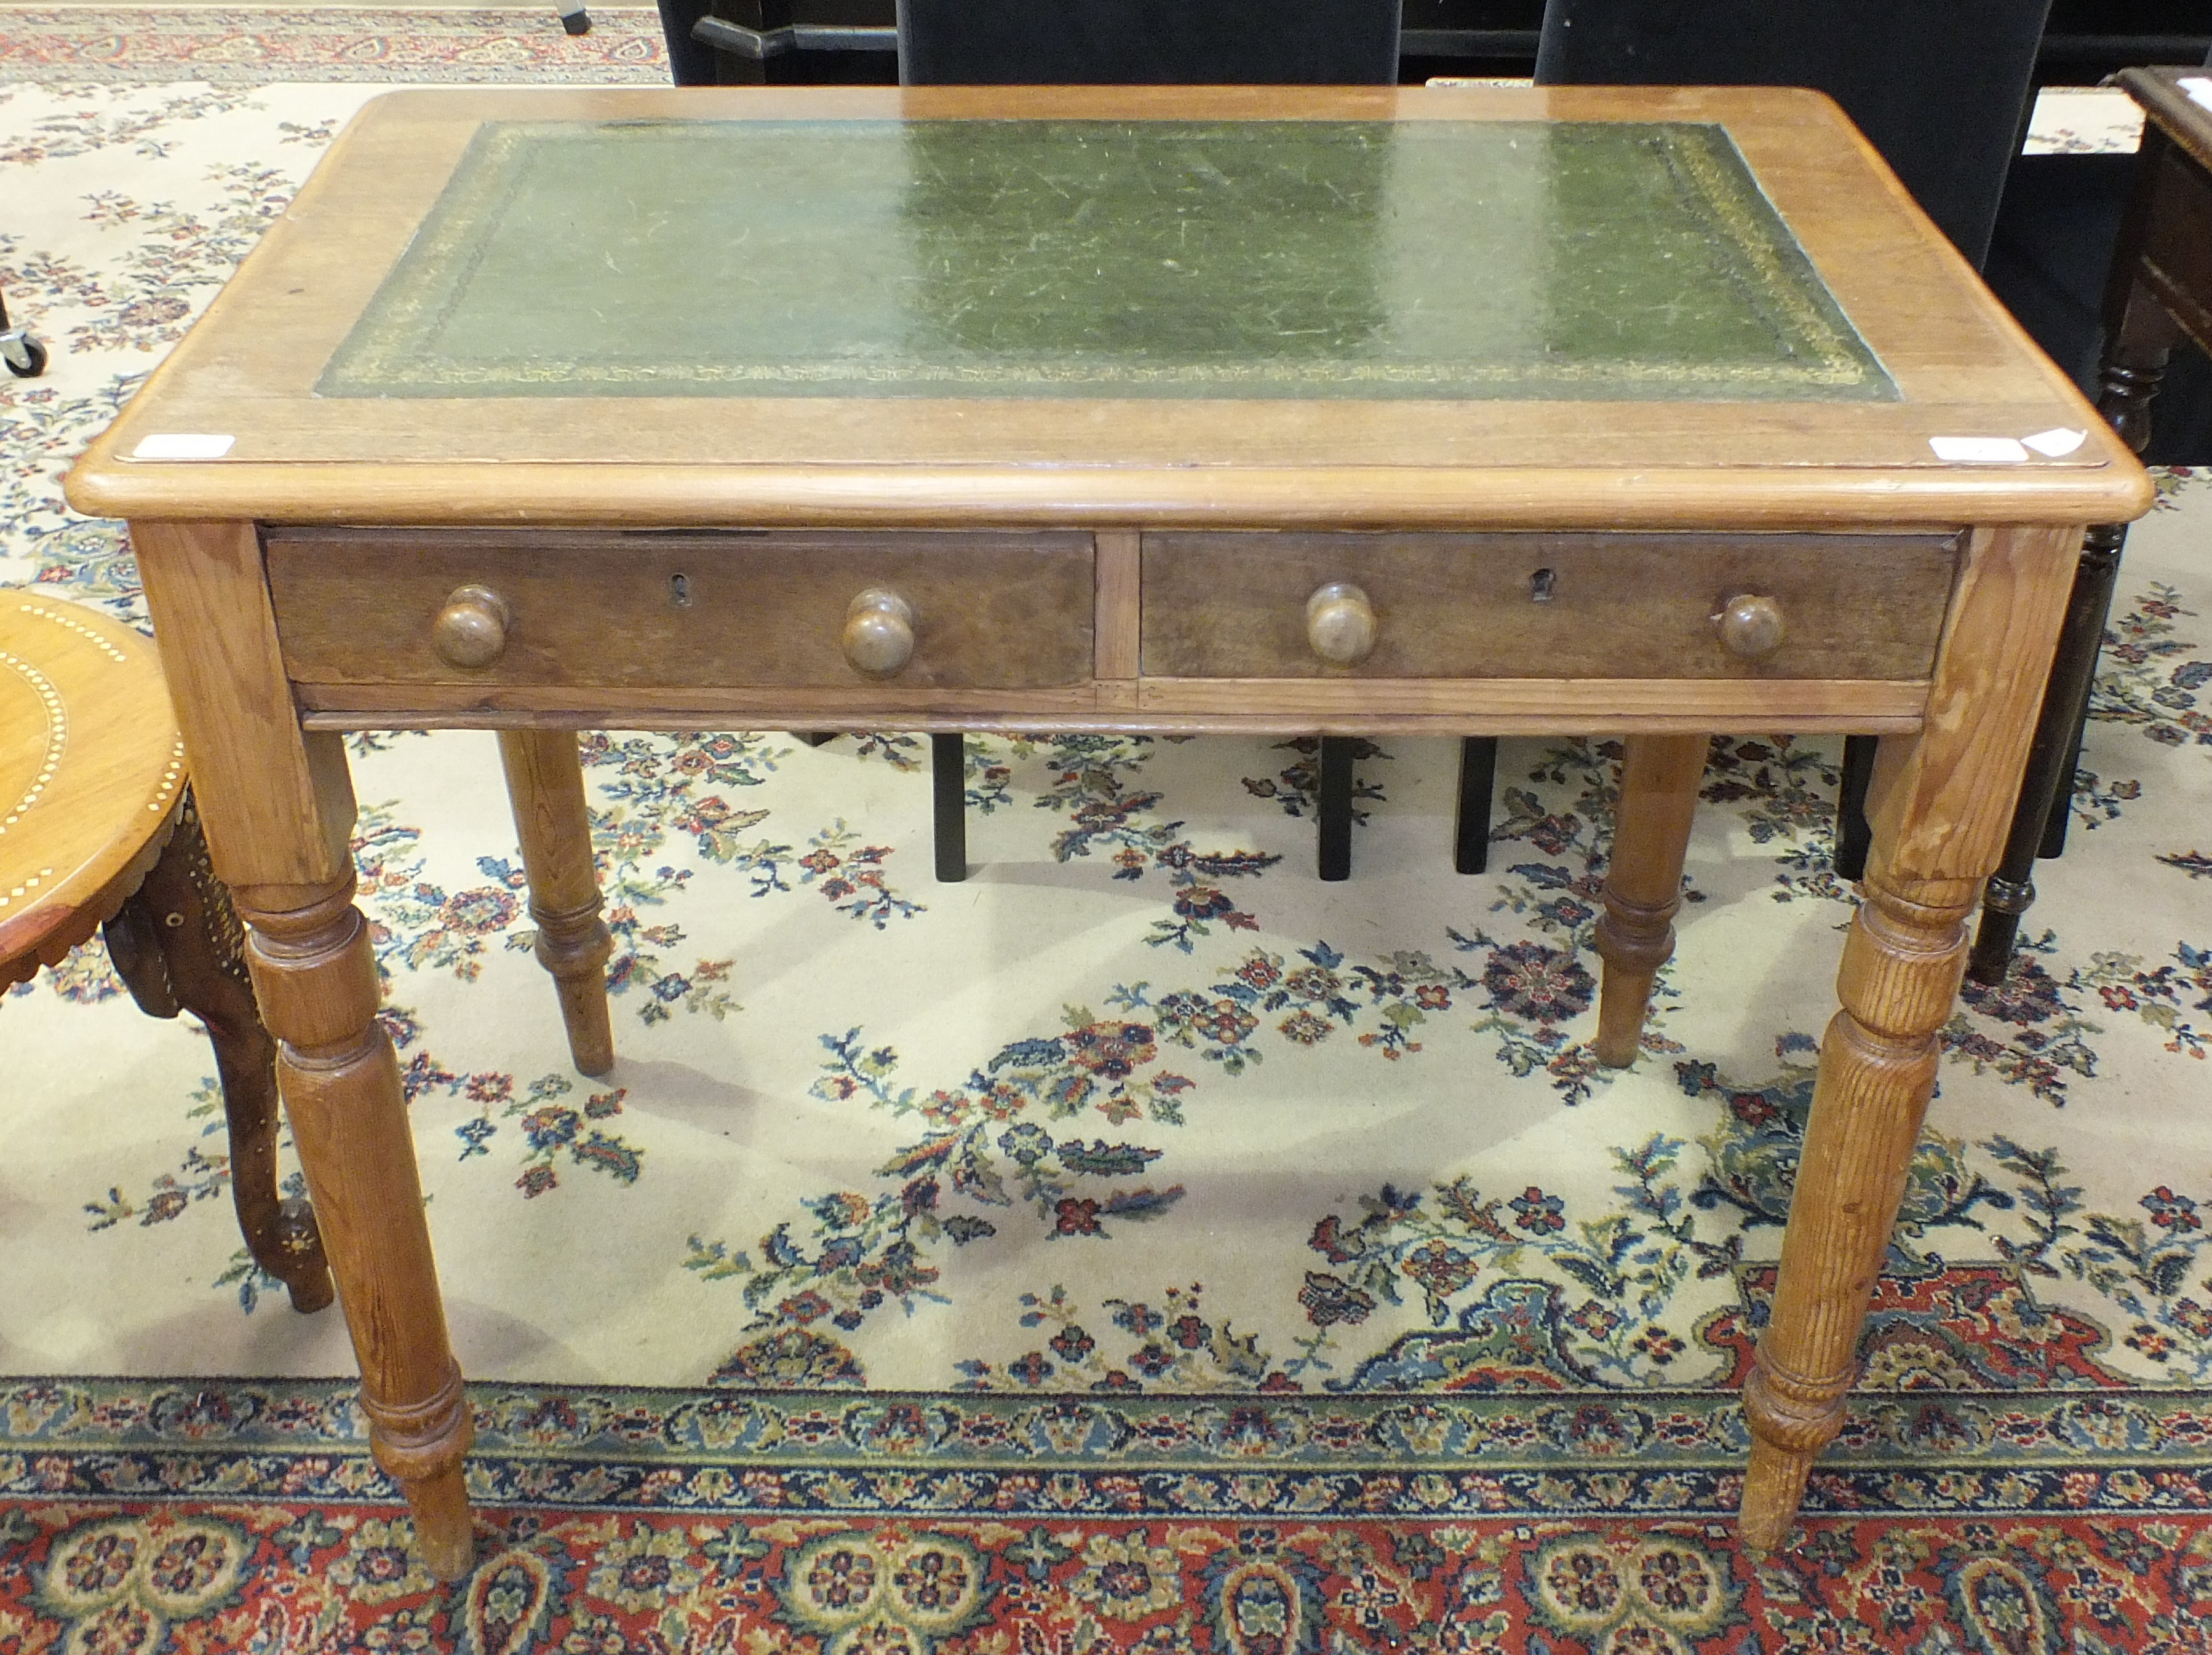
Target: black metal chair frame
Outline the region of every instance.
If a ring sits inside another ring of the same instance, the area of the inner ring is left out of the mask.
[[[1788,0],[1547,0],[1535,67],[1539,84],[1802,83],[1828,92],[1858,124],[1940,227],[1978,269],[1986,256],[2005,179],[2032,113],[2035,64],[2051,0],[1958,0],[1942,8],[1902,0],[1853,8]],[[2088,575],[2092,556],[2118,557],[2087,546],[2044,718],[2064,718],[2077,677],[2082,700],[2111,589],[2107,574],[2100,600]],[[1463,874],[1486,870],[1496,738],[1471,737],[1463,743],[1454,865]],[[1832,866],[1841,879],[1863,877],[1870,836],[1863,809],[1878,743],[1874,737],[1845,738]],[[2051,740],[2040,728],[2013,837],[2032,815],[2039,845],[2063,838],[2063,813],[2047,828]],[[1969,52],[1901,53],[1884,20],[1904,32],[1917,27],[1954,31]],[[1963,114],[1960,132],[1930,132],[1923,124],[1948,107]],[[1916,62],[1944,84],[1932,87],[1898,65]],[[1992,909],[2008,888],[1991,881]],[[2087,663],[2078,640],[2091,627]]]
[[[9,373],[18,378],[33,378],[42,374],[49,361],[46,348],[21,326],[11,326],[7,315],[4,295],[0,295],[0,361],[3,361]]]

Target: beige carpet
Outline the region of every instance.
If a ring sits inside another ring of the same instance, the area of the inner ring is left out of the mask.
[[[1626,1387],[1707,1381],[1730,1366],[1726,1329],[1755,1312],[1844,905],[1825,867],[1835,746],[1750,731],[1717,743],[1682,937],[1647,1056],[1624,1076],[1589,1062],[1589,900],[1604,858],[1612,774],[1605,753],[1574,741],[1507,744],[1493,876],[1461,880],[1449,870],[1449,744],[1389,741],[1364,759],[1355,879],[1334,888],[1313,880],[1308,755],[1267,741],[980,738],[970,772],[975,877],[957,888],[931,881],[921,744],[892,734],[808,749],[780,735],[602,738],[588,771],[617,932],[621,1068],[604,1088],[566,1072],[548,990],[532,961],[489,737],[368,737],[357,743],[362,860],[464,1362],[474,1375],[696,1383],[719,1373],[897,1385],[1443,1382],[1460,1343],[1516,1294],[1548,1306],[1542,1366]],[[2047,870],[2016,982],[1960,1015],[1898,1259],[1918,1270],[1998,1271],[2011,1294],[2092,1328],[2099,1371],[2135,1385],[2212,1377],[2212,1294],[2194,1203],[2212,1200],[2212,1101],[2202,1063],[2212,1014],[2202,550],[2212,496],[2179,478],[2135,537],[2082,781],[2075,854]],[[0,232],[0,281],[56,351],[48,378],[0,388],[8,465],[0,577],[131,614],[136,586],[115,526],[69,517],[54,494],[58,471],[210,294],[368,87],[0,86],[0,160],[28,209]],[[343,1372],[343,1331],[271,1305],[237,1253],[204,1045],[118,998],[98,951],[8,1001],[0,1218],[15,1287],[0,1301],[0,1363],[18,1372]],[[1206,1338],[1162,1348],[1136,1304],[1196,1318]]]

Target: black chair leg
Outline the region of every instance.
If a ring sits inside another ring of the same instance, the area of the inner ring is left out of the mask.
[[[1851,882],[1863,877],[1872,834],[1865,813],[1865,803],[1878,747],[1878,738],[1869,736],[1848,736],[1845,740],[1832,864],[1833,872],[1839,879]]]
[[[964,735],[938,733],[931,736],[935,871],[939,882],[960,882],[967,876],[967,852],[965,832],[965,765]]]
[[[2073,779],[2080,767],[2082,741],[2088,706],[2085,697],[2083,711],[2061,772],[2061,790],[2045,819],[2037,855],[2039,859],[2057,859],[2064,854],[2072,814],[2070,804]],[[2094,691],[2094,671],[2090,686]]]
[[[1318,835],[1318,877],[1323,882],[1340,882],[1350,878],[1353,759],[1357,738],[1324,736],[1320,740],[1316,805]]]
[[[2008,973],[2022,918],[2036,895],[2030,875],[2048,834],[2051,817],[2070,812],[2071,787],[2092,684],[2125,537],[2125,525],[2110,524],[2090,528],[2083,546],[2002,862],[1985,886],[1982,911],[1969,961],[1968,975],[1978,984],[1998,985]]]
[[[717,82],[716,54],[714,48],[694,38],[693,28],[709,10],[708,0],[657,0],[673,83],[678,86],[711,86]]]
[[[48,354],[44,345],[20,326],[11,326],[8,318],[3,298],[0,298],[0,357],[9,373],[19,378],[33,378],[42,374],[48,362]]]
[[[2124,524],[2102,524],[2087,531],[2003,859],[1985,888],[1983,914],[1969,959],[1968,975],[1977,982],[1994,985],[2006,976],[2022,917],[2035,895],[2029,876],[2038,855],[2055,857],[2063,850],[2083,726],[2126,532]],[[2160,170],[2140,166],[2104,307],[2106,343],[2100,365],[2098,410],[2136,453],[2143,452],[2152,434],[2152,412],[2171,350],[2182,336],[2172,312],[2143,287],[2135,267],[2138,248]]]
[[[1486,872],[1492,823],[1498,741],[1492,737],[1468,737],[1462,740],[1455,809],[1454,864],[1456,872],[1465,876]]]

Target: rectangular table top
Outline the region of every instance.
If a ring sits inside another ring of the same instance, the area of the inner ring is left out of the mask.
[[[342,521],[1328,523],[1346,526],[2109,520],[2141,509],[2142,477],[2067,382],[2037,355],[1825,99],[1775,89],[1148,88],[407,92],[368,105],[216,306],[71,480],[82,508],[124,515]],[[2017,439],[2055,429],[2085,432],[2078,448],[1989,465],[1946,460],[1930,438]]]

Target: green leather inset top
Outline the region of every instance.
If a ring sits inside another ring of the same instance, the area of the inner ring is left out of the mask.
[[[715,395],[1893,400],[1898,394],[1717,125],[1528,122],[958,121],[490,123],[478,133],[419,233],[325,371],[318,391],[336,397]]]

